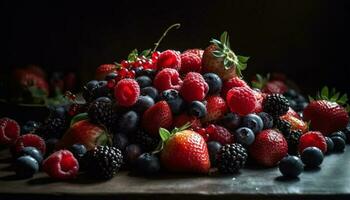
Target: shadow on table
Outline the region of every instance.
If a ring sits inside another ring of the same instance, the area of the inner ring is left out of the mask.
[[[285,182],[294,183],[300,181],[300,178],[298,177],[291,177],[279,176],[277,177],[273,180],[280,182]]]

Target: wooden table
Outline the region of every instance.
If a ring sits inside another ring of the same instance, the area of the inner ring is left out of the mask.
[[[47,177],[44,173],[40,173],[31,179],[27,180],[17,180],[10,168],[8,162],[8,154],[4,153],[0,154],[0,200],[15,199],[85,199],[111,199],[115,200],[124,199],[171,199],[184,200],[189,199],[193,200],[198,199],[242,199],[339,199],[350,199],[350,150],[347,146],[347,152],[340,154],[333,154],[326,157],[321,167],[323,169],[303,171],[299,179],[287,180],[280,176],[280,173],[277,168],[263,169],[256,169],[250,168],[242,170],[240,174],[228,176],[209,176],[175,175],[163,175],[153,178],[135,177],[130,175],[125,171],[120,173],[110,181],[102,182],[97,182],[82,178],[68,182],[58,182]]]

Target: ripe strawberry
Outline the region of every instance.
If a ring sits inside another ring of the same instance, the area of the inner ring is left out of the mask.
[[[248,87],[248,85],[244,80],[239,77],[234,77],[224,82],[223,87],[221,92],[221,96],[226,97],[228,91],[233,88],[236,87]]]
[[[12,144],[15,142],[20,135],[20,127],[18,123],[14,120],[9,118],[1,118],[0,121],[0,145],[5,144],[5,145]]]
[[[71,147],[72,145],[77,143],[85,146],[87,150],[93,149],[96,145],[103,145],[107,143],[108,139],[108,135],[104,128],[95,124],[93,124],[87,120],[82,120],[73,124],[63,136],[61,140],[58,143],[56,147],[58,149],[65,149]]]
[[[178,71],[174,69],[168,68],[166,68],[158,72],[153,81],[154,87],[160,91],[161,92],[165,90],[170,89],[180,90],[182,84],[182,80],[180,78]]]
[[[308,130],[308,126],[307,123],[302,120],[295,117],[291,115],[285,114],[287,115],[284,115],[280,117],[281,119],[286,121],[290,123],[291,125],[291,130],[299,130],[303,133],[307,131]]]
[[[207,134],[209,134],[209,141],[216,141],[223,145],[228,144],[230,144],[234,142],[234,138],[232,134],[225,128],[221,126],[212,124],[210,124],[206,129]]]
[[[16,141],[12,149],[12,153],[17,154],[22,151],[24,147],[34,147],[41,151],[42,154],[44,155],[46,152],[46,146],[45,142],[40,136],[33,134],[26,134],[21,136],[16,140]]]
[[[262,92],[270,94],[276,93],[281,94],[285,93],[288,89],[288,88],[284,82],[277,80],[273,80],[268,82],[267,82],[263,88],[262,87]]]
[[[224,99],[219,96],[211,96],[206,99],[207,105],[206,103],[207,114],[203,120],[205,122],[209,122],[218,120],[224,116],[228,110],[228,108]]]
[[[189,49],[185,51],[184,50],[183,54],[190,53],[196,54],[196,55],[202,59],[203,53],[204,51],[201,49]]]
[[[289,108],[289,109],[285,115],[289,115],[301,120],[302,120],[301,116],[290,107]]]
[[[202,136],[195,132],[190,130],[179,130],[179,132],[171,133],[165,129],[161,129],[160,132],[161,137],[164,142],[164,146],[161,152],[161,161],[163,165],[167,170],[175,172],[185,172],[204,173],[208,173],[210,168],[210,163],[208,151],[206,143]]]
[[[257,100],[252,89],[251,89],[247,87],[235,87],[228,91],[226,99],[229,107],[231,111],[243,116],[253,112],[255,109],[257,104]]]
[[[276,165],[281,159],[287,155],[288,151],[288,145],[286,140],[283,135],[275,130],[271,129],[268,129],[264,130],[258,134],[256,136],[254,143],[250,146],[249,151],[251,156],[260,164],[267,167],[271,167]]]
[[[196,101],[194,100],[202,101],[205,97],[208,92],[209,88],[208,84],[205,81],[201,74],[194,72],[189,72],[185,77],[183,83],[183,84],[180,90],[180,93],[185,100],[189,102]]]
[[[123,79],[118,82],[114,89],[114,92],[115,98],[119,105],[127,107],[129,107],[135,104],[140,94],[140,88],[137,82],[133,79],[127,78],[128,79]]]
[[[172,68],[176,70],[179,70],[181,66],[181,58],[179,52],[172,50],[168,50],[161,52],[157,61],[157,66],[158,70],[161,70],[165,68]]]
[[[151,107],[147,109],[143,115],[142,120],[142,126],[150,135],[154,136],[158,136],[159,130],[159,128],[164,128],[168,129],[171,128],[173,120],[171,109],[166,101],[159,101]]]
[[[99,66],[96,70],[96,75],[95,75],[97,80],[103,80],[106,76],[107,75],[110,73],[117,72],[117,68],[115,64],[103,64]]]
[[[305,148],[310,147],[316,147],[320,149],[323,153],[326,153],[327,149],[327,145],[326,141],[324,137],[321,132],[315,131],[310,131],[300,136],[299,143],[298,147],[299,153],[302,153]]]
[[[49,94],[49,86],[47,82],[44,78],[33,73],[27,70],[21,69],[17,69],[19,70],[15,70],[14,74],[14,78],[18,83],[21,87],[25,88],[34,87],[41,90],[42,91],[47,95]]]
[[[303,113],[305,121],[310,121],[312,129],[320,131],[322,134],[327,135],[338,130],[342,130],[348,125],[349,119],[348,113],[345,108],[341,106],[337,103],[324,100],[316,100],[311,102],[305,109]]]
[[[43,171],[47,173],[50,177],[57,179],[63,180],[75,178],[78,174],[79,168],[79,164],[77,160],[71,152],[67,150],[61,150],[52,154],[47,158],[43,161]]]
[[[202,68],[203,72],[207,73],[208,72],[212,72],[217,74],[224,80],[228,80],[233,77],[241,76],[241,71],[246,68],[246,62],[248,61],[248,57],[238,56],[230,49],[229,40],[227,33],[228,32],[224,32],[221,36],[219,41],[215,39],[211,40],[212,45],[211,45],[204,50],[202,61]]]
[[[191,125],[190,127],[195,129],[200,127],[202,126],[200,120],[197,118],[193,116],[191,116],[186,113],[182,113],[182,114],[175,116],[174,119],[173,126],[176,127],[181,127],[185,125],[186,123],[190,123]]]
[[[201,70],[201,59],[197,54],[191,53],[185,53],[181,54],[181,64],[180,73],[182,74],[186,74],[189,72],[200,72]]]

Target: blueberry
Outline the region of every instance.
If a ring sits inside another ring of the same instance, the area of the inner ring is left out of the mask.
[[[261,112],[257,114],[262,120],[263,122],[263,129],[269,129],[273,127],[273,117],[269,114],[265,112]]]
[[[284,93],[284,96],[292,98],[296,98],[298,94],[294,89],[289,89],[288,91]]]
[[[121,150],[122,151],[124,151],[129,142],[128,139],[128,138],[125,134],[121,133],[117,134],[116,133],[113,137],[113,146]]]
[[[152,80],[147,76],[140,76],[136,78],[136,80],[138,83],[140,87],[140,88],[149,87],[147,86],[152,86]]]
[[[155,102],[154,101],[151,97],[147,96],[139,96],[138,100],[137,101],[133,107],[133,111],[134,110],[139,113],[142,113],[152,106],[153,106]]]
[[[348,124],[346,128],[341,131],[345,134],[345,135],[347,139],[346,142],[346,143],[350,143],[350,125]]]
[[[21,133],[24,134],[31,133],[38,129],[40,125],[40,123],[33,121],[27,121],[21,128]]]
[[[241,122],[241,118],[238,114],[234,113],[227,113],[223,118],[221,121],[224,127],[230,130],[234,130],[240,126]]]
[[[141,66],[139,67],[134,68],[135,73],[136,77],[141,76],[143,72],[143,67]]]
[[[345,148],[346,142],[345,144],[345,140],[342,137],[338,136],[335,136],[331,137],[332,142],[333,140],[334,146],[334,151],[337,152],[343,152]]]
[[[327,154],[331,153],[334,149],[334,144],[331,138],[327,137],[325,137],[326,142],[327,146],[327,153],[326,151]]]
[[[142,150],[140,146],[137,144],[132,144],[128,145],[125,149],[125,157],[126,161],[130,164],[134,163],[137,158],[142,154]]]
[[[87,151],[86,147],[82,144],[74,144],[68,149],[72,154],[73,152],[74,157],[78,159],[82,158],[85,154]]]
[[[279,169],[283,176],[288,177],[294,178],[299,176],[303,170],[303,164],[301,160],[296,156],[287,156],[282,159],[279,164]]]
[[[345,142],[347,139],[347,138],[345,134],[341,131],[336,131],[338,132],[331,133],[329,136],[330,138],[338,136],[339,137],[341,137]]]
[[[15,162],[15,171],[17,176],[23,178],[29,178],[39,171],[39,165],[38,163],[33,157],[29,156],[22,156],[18,158],[17,158]]]
[[[88,91],[92,91],[97,88],[98,88],[98,84],[100,83],[96,80],[93,80],[89,81],[86,85],[86,87]]]
[[[235,136],[237,140],[238,143],[249,146],[250,145],[254,142],[255,138],[255,136],[252,130],[246,127],[241,127],[235,131]]]
[[[155,100],[158,96],[158,92],[156,88],[152,87],[144,87],[146,88],[142,88],[141,91],[141,95],[146,96],[148,96]]]
[[[35,159],[38,163],[39,164],[41,163],[43,159],[43,155],[41,153],[37,148],[28,146],[29,147],[25,147],[20,151],[19,156],[19,157],[24,156],[30,156]]]
[[[289,101],[289,104],[291,108],[296,108],[297,104],[298,105],[296,101],[291,99],[287,100]]]
[[[250,128],[254,133],[259,133],[263,128],[263,122],[261,118],[258,115],[254,114],[249,114],[243,117],[241,126],[244,127]]]
[[[296,103],[299,104],[307,102],[307,101],[304,96],[300,95],[299,93],[295,99]]]
[[[213,167],[214,166],[216,165],[216,157],[217,153],[220,149],[222,146],[219,142],[213,141],[211,141],[207,143],[208,152],[209,152],[210,161]]]
[[[45,141],[46,145],[46,155],[49,155],[53,153],[55,149],[56,145],[57,144],[59,140],[56,138],[51,138]]]
[[[157,72],[156,70],[150,69],[145,69],[141,71],[139,75],[140,76],[147,76],[153,80]]]
[[[133,168],[134,172],[139,174],[148,176],[151,175],[158,173],[160,170],[160,163],[159,159],[155,155],[148,153],[143,153],[145,154],[141,154],[135,161],[133,165]]]
[[[137,130],[140,119],[138,114],[134,111],[128,111],[120,117],[117,124],[117,128],[124,133],[128,133],[127,134],[135,132]]]
[[[214,73],[207,73],[203,75],[204,80],[205,80],[209,87],[208,95],[209,94],[216,94],[220,93],[222,86],[222,81],[218,75]]]
[[[315,147],[308,147],[304,149],[301,155],[301,159],[302,161],[307,167],[311,168],[315,168],[319,166],[323,162],[324,156],[322,152],[319,148]]]
[[[95,96],[96,95],[95,97],[100,97],[108,96],[110,91],[110,90],[107,85],[107,81],[102,80],[104,81],[99,81],[98,86],[98,87],[95,92]]]
[[[184,108],[184,101],[181,96],[180,96],[178,91],[173,89],[169,89],[164,91],[161,93],[161,100],[165,100],[169,105],[171,109],[173,114],[180,114],[180,113]]]
[[[192,101],[190,105],[189,106],[189,113],[191,116],[195,116],[196,117],[201,118],[207,115],[207,111],[206,107],[202,102],[198,101]]]
[[[119,74],[115,72],[111,72],[113,73],[110,73],[105,76],[105,80],[107,81],[116,79],[118,75]]]

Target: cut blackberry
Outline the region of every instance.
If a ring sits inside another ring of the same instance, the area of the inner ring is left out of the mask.
[[[93,149],[87,152],[84,157],[87,173],[88,175],[97,179],[111,179],[118,172],[121,167],[123,163],[123,157],[122,152],[118,149],[114,147],[104,146],[98,146]]]
[[[274,120],[275,124],[275,127],[283,134],[285,138],[288,138],[290,134],[291,130],[291,124],[287,121],[280,119],[276,119]]]
[[[110,99],[107,97],[102,97],[98,98],[90,104],[88,111],[88,115],[90,120],[95,123],[101,124],[110,129],[115,121],[115,115],[113,111],[113,105],[111,99]]]
[[[263,104],[263,110],[271,115],[276,118],[280,116],[286,114],[289,109],[289,103],[288,101],[283,95],[279,94],[270,94],[264,99]]]
[[[243,168],[247,160],[248,154],[247,155],[247,151],[241,144],[235,143],[233,144],[228,144],[224,146],[222,146],[217,154],[217,165],[220,172],[224,174],[231,174],[236,173],[242,168]]]
[[[292,130],[290,133],[288,139],[287,137],[288,147],[288,153],[291,155],[298,155],[298,148],[300,136],[302,135],[302,132],[298,130]]]
[[[160,141],[160,139],[155,137],[151,137],[149,134],[142,130],[138,130],[132,137],[133,144],[134,143],[139,144],[143,150],[147,152],[150,151],[154,150],[158,145]]]

